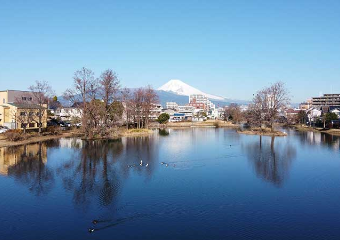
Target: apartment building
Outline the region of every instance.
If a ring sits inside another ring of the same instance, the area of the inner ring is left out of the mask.
[[[40,106],[34,104],[34,97],[32,92],[27,91],[9,90],[0,91],[0,126],[4,126],[13,129],[23,129],[24,127],[27,129],[35,129],[39,127],[38,123],[39,113]],[[47,125],[47,105],[43,108],[42,115],[42,126],[44,129]]]
[[[312,106],[317,108],[326,107],[324,106],[338,108],[340,107],[340,94],[324,94],[323,96],[319,97],[313,97],[312,100]]]

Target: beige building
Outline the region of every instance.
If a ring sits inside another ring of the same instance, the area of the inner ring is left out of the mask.
[[[7,90],[5,91],[0,91],[0,126],[4,126],[13,129],[22,129],[26,126],[26,129],[35,129],[39,127],[39,112],[40,106],[33,103],[33,96],[32,92],[26,91]],[[47,106],[44,106],[42,113],[42,126],[44,129],[47,125]]]

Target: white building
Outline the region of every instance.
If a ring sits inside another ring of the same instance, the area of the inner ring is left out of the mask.
[[[166,108],[169,109],[178,110],[178,104],[175,102],[166,102]]]
[[[339,119],[340,117],[340,110],[338,109],[334,109],[330,112],[333,113],[335,113],[338,117]]]
[[[82,116],[82,109],[73,107],[62,107],[64,108],[60,108],[56,109],[55,114],[56,116],[61,118],[61,120],[66,121],[68,121],[72,119],[73,118],[81,118]]]
[[[162,112],[162,105],[160,104],[152,104],[152,107],[150,111],[149,119],[155,120],[156,119],[157,119]]]
[[[185,117],[189,118],[193,117],[193,116],[195,112],[195,107],[191,106],[187,106],[187,105],[185,106],[178,106],[178,112],[180,113],[184,113]]]

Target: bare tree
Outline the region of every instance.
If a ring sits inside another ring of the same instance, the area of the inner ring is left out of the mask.
[[[87,137],[90,131],[90,126],[88,126],[88,108],[87,103],[90,99],[94,99],[96,94],[97,88],[97,81],[94,77],[94,73],[89,69],[84,67],[80,70],[76,71],[73,78],[74,80],[74,89],[67,89],[64,94],[65,98],[74,103],[81,101],[80,107],[82,110],[82,129]]]
[[[19,124],[21,125],[19,126],[23,129],[23,133],[26,134],[26,131],[27,127],[31,121],[30,113],[30,109],[26,108],[21,109],[13,110],[13,112],[11,113],[15,118],[16,123]]]
[[[289,103],[290,99],[288,95],[288,92],[282,82],[277,82],[271,86],[264,89],[260,91],[254,96],[252,104],[250,106],[247,116],[247,120],[253,125],[262,127],[262,125],[267,123],[270,127],[272,132],[274,129],[274,124],[276,120],[277,120],[279,116],[279,112],[285,109]]]
[[[132,99],[131,92],[128,88],[124,88],[121,93],[121,101],[123,102],[125,115],[126,121],[126,125],[127,129],[129,129],[129,125],[131,121],[132,111],[133,111],[132,109],[133,103]]]
[[[116,95],[119,89],[119,81],[117,76],[115,72],[114,72],[110,69],[108,69],[101,74],[99,82],[103,98],[105,109],[107,113],[111,112],[111,109],[113,101],[116,100],[117,96]],[[105,114],[104,117],[103,122],[104,120],[105,125],[108,125],[108,114]]]
[[[39,134],[41,134],[43,125],[43,118],[46,113],[47,115],[47,108],[48,100],[51,96],[52,92],[51,88],[47,81],[36,81],[35,85],[31,85],[29,88],[31,92],[32,90],[33,99],[32,99],[34,104],[38,105],[38,120],[37,122],[39,130]]]
[[[138,88],[138,89],[134,91],[133,96],[132,103],[132,108],[133,112],[134,120],[137,124],[137,128],[142,128],[143,126],[143,111],[144,93],[144,89],[142,88]]]
[[[269,123],[272,131],[274,131],[274,124],[278,117],[280,111],[286,109],[290,101],[288,90],[285,87],[284,83],[282,82],[279,82],[275,83],[266,90],[268,95],[267,100],[268,98],[267,102],[268,106],[267,105],[268,113],[267,111],[268,119]]]
[[[225,118],[226,121],[231,120],[235,123],[240,123],[238,122],[242,121],[243,116],[240,108],[238,104],[234,103],[232,103],[227,107],[225,109],[225,114],[224,112]]]
[[[145,119],[145,128],[148,128],[149,124],[149,116],[151,115],[151,111],[154,106],[154,105],[158,103],[158,96],[154,89],[149,85],[144,89],[144,96],[143,111],[143,115]]]

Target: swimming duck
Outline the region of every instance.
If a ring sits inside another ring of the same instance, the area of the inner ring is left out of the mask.
[[[144,166],[147,167],[148,167],[149,164],[148,163]]]
[[[95,229],[93,228],[89,228],[88,231],[90,233],[94,232]]]
[[[98,220],[93,220],[92,222],[93,224],[97,224],[98,222]]]
[[[141,167],[143,165],[143,161],[141,159],[140,164]]]

